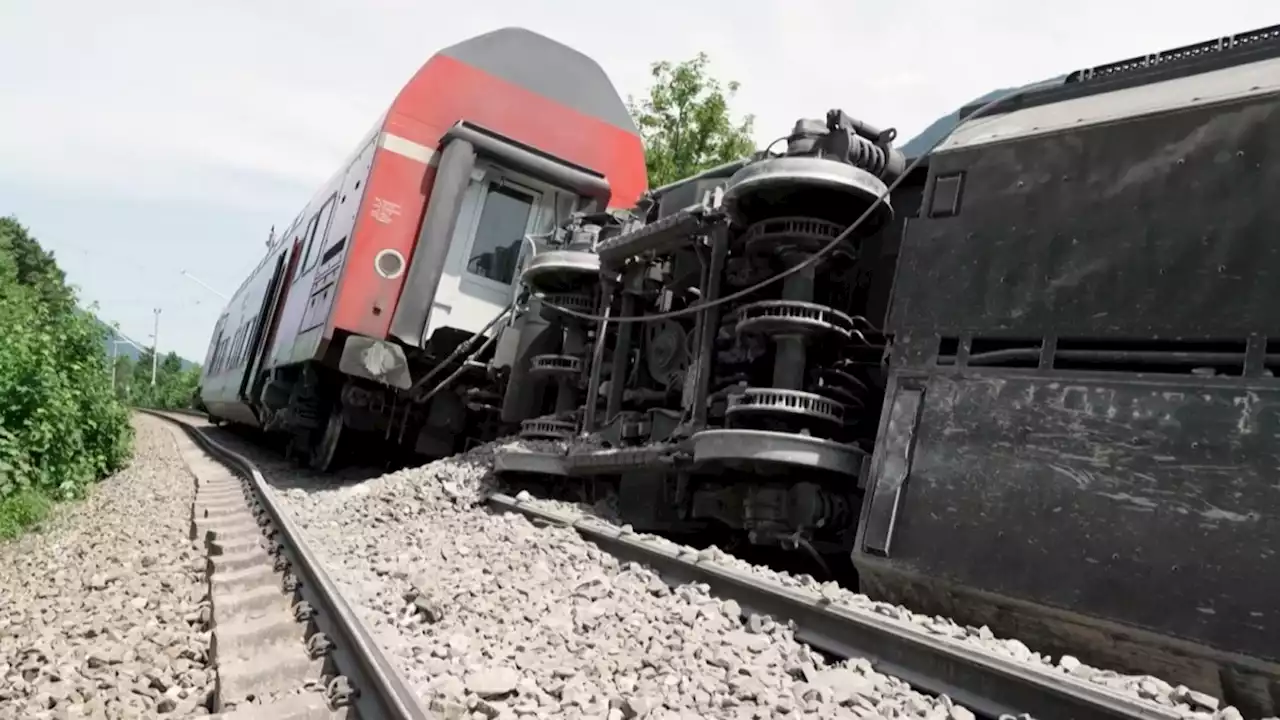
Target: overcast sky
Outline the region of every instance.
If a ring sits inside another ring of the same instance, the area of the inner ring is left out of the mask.
[[[183,268],[228,295],[258,262],[270,225],[286,226],[420,65],[442,46],[503,26],[523,26],[575,47],[598,60],[623,95],[645,92],[650,62],[708,52],[718,77],[742,82],[734,111],[755,114],[760,141],[786,133],[797,116],[819,117],[834,106],[909,138],[931,122],[984,92],[1152,51],[1280,22],[1277,0],[1220,0],[1208,6],[1183,0],[1079,0],[1051,3],[1034,0],[740,0],[736,2],[525,0],[442,2],[438,0],[188,0],[140,1],[0,0],[0,215],[16,214],[56,256],[83,298],[138,341],[147,342],[154,307],[162,307],[159,347],[201,362],[222,300],[181,275]]]

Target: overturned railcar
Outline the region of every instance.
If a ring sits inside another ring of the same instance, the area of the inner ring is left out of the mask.
[[[1280,28],[1271,28],[1073,74],[1061,85],[1033,91],[979,116],[970,116],[931,156],[921,211],[905,225],[886,332],[893,337],[884,407],[864,496],[854,557],[864,589],[873,595],[1009,632],[1049,651],[1089,652],[1086,662],[1147,672],[1217,693],[1254,712],[1273,714],[1280,700],[1280,382],[1280,203]]]
[[[631,212],[576,216],[522,272],[528,299],[517,325],[520,345],[503,411],[526,441],[499,450],[496,467],[515,483],[531,478],[587,500],[606,497],[636,530],[721,533],[748,547],[779,547],[824,561],[850,556],[862,591],[1027,640],[1042,651],[1071,653],[1097,665],[1153,674],[1217,694],[1251,713],[1274,713],[1280,696],[1280,526],[1268,519],[1280,506],[1280,284],[1280,253],[1271,241],[1280,211],[1270,199],[1280,190],[1280,29],[1270,28],[1084,71],[973,111],[935,153],[909,165],[893,145],[894,133],[837,111],[797,122],[783,146],[650,192]]]
[[[272,237],[262,262],[235,292],[215,327],[203,373],[200,395],[212,418],[259,428],[286,439],[292,455],[318,469],[329,469],[344,447],[375,447],[378,455],[446,456],[493,435],[511,361],[492,343],[463,344],[511,329],[502,312],[517,296],[518,269],[537,243],[573,213],[631,206],[646,187],[642,141],[620,97],[599,65],[573,49],[526,29],[504,28],[462,41],[433,54],[408,80],[384,114],[284,231]],[[458,359],[474,349],[469,365]]]

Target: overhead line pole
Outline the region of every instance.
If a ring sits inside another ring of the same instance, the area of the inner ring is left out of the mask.
[[[113,390],[117,382],[117,369],[116,362],[118,354],[118,348],[119,344],[129,344],[140,350],[144,349],[136,343],[120,334],[121,339],[116,339],[111,341],[110,369],[112,378],[112,384]]]
[[[110,341],[111,348],[109,369],[111,374],[113,391],[118,383],[117,365],[118,351],[119,344],[128,344],[140,351],[145,351],[145,347],[120,331],[119,329],[113,326],[112,329],[113,337]]]
[[[153,345],[152,350],[153,356],[151,380],[151,385],[155,386],[157,381],[158,361],[158,343],[159,323],[161,308],[154,308],[154,315],[155,317],[154,322]]]

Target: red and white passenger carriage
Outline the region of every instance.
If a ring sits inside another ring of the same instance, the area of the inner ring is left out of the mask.
[[[336,173],[276,239],[258,267],[233,295],[215,328],[202,379],[201,400],[212,417],[291,434],[317,468],[327,467],[343,427],[378,431],[429,452],[447,453],[466,435],[467,413],[438,407],[432,421],[442,426],[416,441],[430,408],[405,413],[414,383],[495,317],[514,297],[518,266],[531,244],[575,212],[631,206],[647,187],[642,142],[616,89],[596,62],[568,47],[527,30],[508,28],[475,37],[438,52],[418,70]]]

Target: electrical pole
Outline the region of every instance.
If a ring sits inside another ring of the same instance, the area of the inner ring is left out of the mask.
[[[151,383],[152,387],[156,386],[158,366],[158,343],[159,321],[161,310],[160,308],[154,308],[154,318],[153,346],[152,350],[153,356]]]
[[[118,378],[116,361],[118,358],[118,346],[121,344],[129,344],[139,351],[144,350],[139,344],[126,336],[117,329],[114,335],[120,339],[111,340],[111,364],[112,384],[113,390],[118,382]]]

